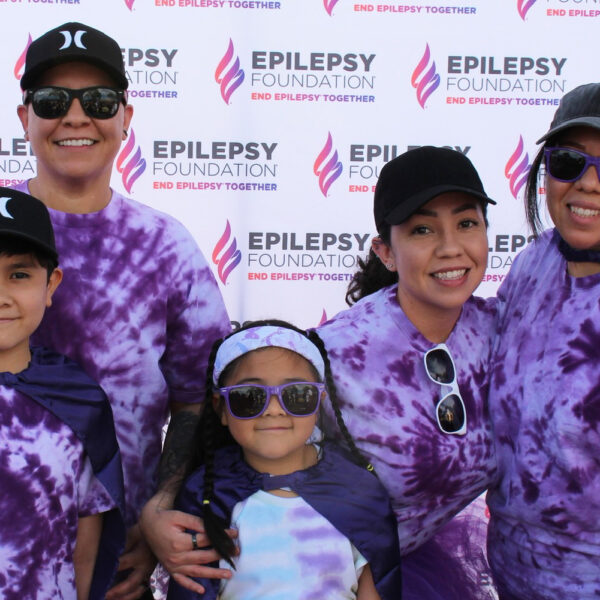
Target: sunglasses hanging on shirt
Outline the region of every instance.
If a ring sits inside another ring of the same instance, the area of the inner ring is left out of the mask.
[[[448,348],[445,344],[439,344],[424,354],[425,369],[429,378],[438,385],[450,387],[450,391],[442,396],[436,405],[436,417],[438,426],[443,433],[455,435],[465,435],[467,431],[466,412],[464,403],[459,391],[456,376],[456,371],[454,363]]]

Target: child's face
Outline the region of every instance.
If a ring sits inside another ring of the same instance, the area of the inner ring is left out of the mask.
[[[258,418],[243,420],[231,416],[222,401],[220,405],[221,422],[228,427],[233,437],[243,449],[245,458],[249,465],[258,471],[274,474],[285,474],[308,467],[314,463],[314,450],[306,444],[316,424],[317,414],[304,417],[294,417],[286,413],[281,406],[277,397],[272,396],[264,413]],[[243,357],[224,383],[228,386],[246,383],[254,383],[273,386],[296,381],[316,382],[316,378],[309,362],[301,356],[291,351],[279,348],[266,348],[248,353]]]
[[[55,269],[48,282],[47,270],[41,266],[32,254],[19,254],[14,256],[0,255],[0,371],[18,372],[26,368],[30,359],[29,346],[29,337],[36,330],[42,319],[46,308],[51,305],[52,295],[62,278],[62,271]]]

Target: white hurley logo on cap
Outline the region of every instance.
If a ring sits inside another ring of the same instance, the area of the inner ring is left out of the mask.
[[[13,198],[7,197],[0,197],[0,215],[5,218],[7,218],[14,219],[14,218],[8,211],[6,207],[7,202],[11,200]]]
[[[64,36],[65,40],[63,45],[58,49],[61,50],[66,49],[70,47],[74,43],[76,47],[83,49],[87,49],[82,40],[83,35],[88,32],[84,30],[80,30],[76,31],[74,36],[72,36],[71,32],[67,30],[63,30],[59,32]]]

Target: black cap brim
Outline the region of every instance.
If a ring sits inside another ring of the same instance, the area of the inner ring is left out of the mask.
[[[427,203],[442,194],[449,192],[460,192],[474,197],[487,203],[495,205],[497,203],[484,194],[481,194],[469,188],[453,185],[441,185],[432,187],[414,195],[404,203],[400,204],[387,215],[384,220],[388,225],[397,225],[407,220],[414,212]]]
[[[567,129],[580,126],[583,127],[589,127],[600,130],[600,117],[586,116],[574,118],[562,123],[554,128],[551,128],[546,134],[536,141],[536,145],[545,141],[549,138]]]

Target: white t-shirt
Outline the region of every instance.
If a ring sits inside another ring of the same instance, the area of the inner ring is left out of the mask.
[[[323,600],[335,600],[356,599],[358,580],[367,561],[342,533],[300,497],[280,497],[260,490],[235,506],[232,516],[232,524],[239,532],[240,555],[234,558],[236,569],[231,580],[223,582],[220,600],[302,600],[308,598]],[[221,561],[221,567],[228,568],[226,561]]]

